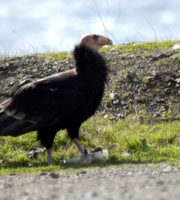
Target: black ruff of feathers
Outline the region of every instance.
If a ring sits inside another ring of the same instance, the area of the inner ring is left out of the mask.
[[[63,129],[67,129],[68,133],[71,138],[78,138],[79,134],[79,129],[82,123],[94,114],[100,103],[104,92],[105,83],[107,78],[107,70],[105,61],[99,53],[84,46],[76,46],[73,53],[76,65],[76,69],[71,70],[48,77],[25,85],[21,87],[8,99],[0,104],[0,136],[8,136],[6,135],[17,136],[34,130],[38,130],[38,138],[47,149],[52,147],[54,138],[58,130]]]

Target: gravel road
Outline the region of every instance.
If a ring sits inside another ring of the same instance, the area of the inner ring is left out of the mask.
[[[80,171],[73,175],[66,175],[61,173],[63,172],[34,175],[19,175],[13,174],[0,176],[0,199],[3,200],[47,200],[45,199],[52,200],[60,199],[67,200],[87,200],[85,199],[94,200],[112,200],[117,199],[128,200],[132,199],[133,200],[180,200],[180,167],[173,167],[166,165],[154,166],[156,165],[137,165],[135,166],[121,167],[110,169],[105,168],[100,170]]]

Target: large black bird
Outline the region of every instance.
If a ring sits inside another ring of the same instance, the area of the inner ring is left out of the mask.
[[[79,129],[82,123],[94,114],[102,98],[107,77],[107,71],[106,64],[102,56],[98,53],[98,49],[105,45],[111,45],[113,41],[103,36],[93,34],[83,37],[75,48],[73,52],[76,68],[71,70],[60,73],[32,82],[21,87],[9,98],[0,104],[0,136],[17,136],[34,130],[38,130],[38,138],[47,149],[48,157],[48,164],[52,164],[52,147],[55,135],[61,129],[67,129],[69,135],[76,145],[78,149],[82,154],[87,153],[86,149],[82,147],[78,139],[79,135]]]

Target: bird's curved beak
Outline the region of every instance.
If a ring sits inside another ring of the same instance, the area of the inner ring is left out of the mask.
[[[111,41],[108,37],[107,40],[107,45],[113,45],[112,39]]]
[[[82,38],[79,44],[79,46],[84,45],[89,47],[95,50],[97,50],[106,45],[111,45],[113,44],[112,40],[106,37],[101,35],[91,34],[92,35],[88,35]]]
[[[102,36],[98,36],[97,41],[97,45],[100,49],[102,46],[108,45],[112,45],[113,44],[112,40],[106,37]]]

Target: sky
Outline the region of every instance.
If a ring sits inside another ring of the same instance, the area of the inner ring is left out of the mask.
[[[162,40],[180,40],[180,0],[104,0],[19,0],[0,0],[0,54],[19,55],[37,52],[58,51],[67,51],[72,50],[75,45],[80,39],[83,36],[90,33],[100,34],[108,37],[113,40],[114,44],[119,44],[128,42]]]

